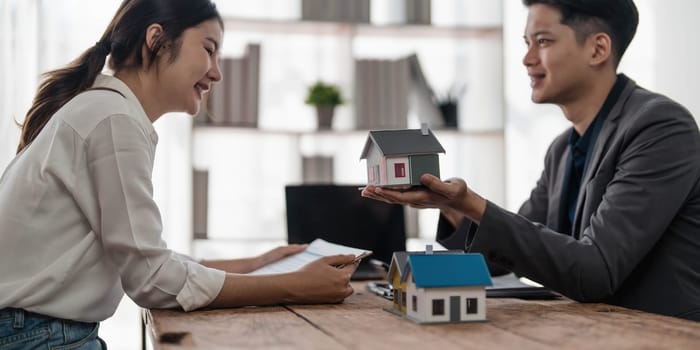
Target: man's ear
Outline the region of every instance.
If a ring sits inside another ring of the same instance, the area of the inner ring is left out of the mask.
[[[610,36],[605,33],[602,32],[591,35],[588,40],[590,47],[590,54],[591,54],[589,62],[591,66],[596,66],[601,65],[608,61],[612,60],[612,42]]]
[[[147,49],[152,52],[154,49],[159,39],[163,34],[163,27],[159,24],[155,23],[148,26],[146,30],[146,34],[145,43]]]

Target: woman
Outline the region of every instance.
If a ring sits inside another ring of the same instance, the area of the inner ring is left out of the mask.
[[[157,138],[152,123],[165,113],[181,111],[196,115],[203,95],[221,76],[217,61],[223,33],[223,23],[211,0],[125,0],[97,44],[65,68],[50,72],[40,87],[25,120],[17,156],[10,164],[0,181],[0,349],[22,349],[46,346],[70,345],[83,349],[101,348],[104,344],[97,336],[98,323],[112,315],[125,291],[137,304],[147,308],[182,308],[187,311],[205,307],[228,307],[285,303],[335,303],[352,294],[349,279],[355,267],[352,256],[341,255],[320,259],[293,273],[261,276],[243,274],[306,248],[296,245],[278,248],[255,258],[235,260],[198,262],[168,250],[161,238],[161,218],[152,197],[151,175]],[[108,57],[113,76],[100,74]]]

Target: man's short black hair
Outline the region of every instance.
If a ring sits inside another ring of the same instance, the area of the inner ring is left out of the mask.
[[[639,20],[637,8],[632,0],[523,0],[523,4],[528,7],[534,4],[545,4],[558,8],[561,13],[561,23],[570,27],[574,30],[578,42],[582,43],[589,35],[600,32],[605,32],[611,37],[614,61],[616,67],[635,34]]]

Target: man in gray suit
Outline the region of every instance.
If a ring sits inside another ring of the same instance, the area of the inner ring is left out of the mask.
[[[421,179],[425,187],[406,190],[366,187],[363,196],[394,203],[442,209],[438,240],[453,248],[455,243],[469,251],[483,253],[489,262],[529,278],[578,301],[600,301],[636,309],[700,321],[700,136],[696,122],[686,109],[664,96],[645,90],[623,75],[616,74],[618,62],[635,33],[638,21],[637,9],[631,0],[523,0],[529,11],[525,34],[527,49],[523,62],[531,79],[532,99],[535,103],[550,103],[560,105],[564,116],[574,125],[553,141],[545,156],[545,168],[530,197],[516,214],[505,210],[479,196],[460,179],[441,180],[426,174]]]

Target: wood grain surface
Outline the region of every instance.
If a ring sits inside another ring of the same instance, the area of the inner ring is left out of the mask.
[[[144,310],[144,317],[154,349],[406,349],[419,348],[458,349],[645,349],[700,349],[700,323],[602,304],[582,304],[567,299],[540,301],[513,299],[487,299],[487,322],[421,325],[383,310],[391,306],[391,302],[367,292],[364,283],[353,283],[356,293],[340,304],[326,305],[297,305],[196,311],[187,313],[175,310]]]

